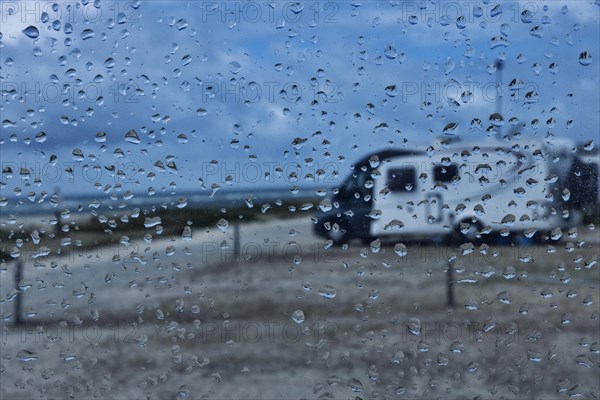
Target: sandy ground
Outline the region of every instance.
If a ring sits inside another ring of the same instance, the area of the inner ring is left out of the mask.
[[[556,253],[548,252],[547,246],[516,247],[492,245],[483,255],[477,246],[474,252],[410,243],[407,256],[398,256],[391,242],[375,249],[353,242],[347,250],[337,247],[324,249],[324,241],[313,236],[308,215],[302,218],[241,225],[241,256],[237,261],[233,251],[233,229],[194,230],[190,241],[177,236],[96,249],[80,249],[32,259],[32,254],[23,254],[23,309],[27,323],[19,328],[12,324],[15,262],[4,265],[0,276],[2,328],[0,379],[0,398],[213,399],[303,399],[406,398],[449,399],[599,398],[600,332],[598,241],[596,232],[583,232],[571,241],[586,241],[571,251],[568,241],[555,243]],[[455,253],[455,308],[446,306],[446,260]]]

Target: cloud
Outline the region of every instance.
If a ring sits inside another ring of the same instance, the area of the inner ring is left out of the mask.
[[[197,188],[197,165],[204,160],[278,160],[287,150],[301,161],[309,157],[323,164],[342,155],[349,159],[385,146],[421,146],[434,140],[449,121],[459,123],[461,136],[476,140],[486,133],[468,131],[471,119],[480,118],[487,127],[487,118],[496,108],[494,91],[496,74],[487,70],[500,57],[505,57],[504,86],[517,77],[526,85],[512,99],[507,91],[502,108],[506,118],[515,117],[524,124],[538,118],[542,129],[580,141],[594,138],[593,126],[598,126],[597,68],[577,62],[582,50],[599,55],[598,25],[591,23],[599,8],[589,2],[567,2],[568,12],[563,14],[562,4],[549,3],[546,11],[541,3],[534,15],[540,22],[522,24],[520,15],[531,2],[502,3],[502,15],[491,17],[494,4],[483,4],[483,16],[474,18],[471,3],[431,2],[364,2],[359,8],[347,3],[305,4],[300,14],[292,2],[271,6],[262,3],[186,4],[167,2],[144,2],[138,7],[102,2],[100,19],[90,21],[66,14],[62,18],[72,18],[73,33],[57,32],[38,21],[40,36],[36,43],[20,32],[30,23],[17,17],[2,24],[2,89],[16,86],[16,95],[3,95],[2,116],[18,126],[2,128],[3,160],[38,160],[41,153],[57,155],[60,160],[72,160],[73,147],[79,147],[104,166],[115,164],[114,148],[132,151],[127,158],[146,171],[153,171],[153,164],[172,153],[182,172],[177,176],[158,176],[152,184],[168,185],[172,179],[180,182],[179,188]],[[22,92],[32,83],[60,91],[57,101],[40,100]],[[126,131],[136,129],[142,141],[137,146],[123,141]],[[109,133],[104,153],[93,139],[97,131]],[[458,6],[461,13],[467,10],[465,30],[458,27],[453,16]],[[491,38],[504,35],[511,44],[490,49]],[[294,150],[290,144],[296,136],[310,138],[302,149]],[[533,90],[540,96],[537,104],[524,102],[524,95]],[[40,130],[47,132],[48,140],[40,144],[33,139]],[[79,34],[85,29],[94,29],[94,37],[84,41]],[[530,29],[542,25],[543,37],[531,36]],[[581,130],[567,132],[564,128],[571,119]],[[554,128],[543,125],[551,114],[556,121]],[[84,184],[76,188],[84,192],[96,189]],[[44,53],[36,58],[32,52],[37,45]],[[147,183],[145,178],[136,186],[145,192]],[[9,190],[22,183],[6,181]],[[411,15],[418,16],[415,25],[408,20]],[[60,122],[63,115],[70,121],[66,126]],[[524,55],[526,62],[518,63],[518,55]],[[8,141],[11,134],[17,136],[17,142]],[[182,134],[189,140],[180,144]]]

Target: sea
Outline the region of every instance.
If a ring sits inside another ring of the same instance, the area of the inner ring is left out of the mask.
[[[0,217],[4,218],[11,217],[45,215],[53,214],[67,210],[72,214],[89,214],[93,209],[98,213],[108,213],[112,211],[119,214],[136,209],[145,210],[159,209],[192,208],[192,209],[207,208],[247,207],[249,202],[255,207],[260,207],[265,204],[273,206],[279,201],[284,202],[292,200],[315,200],[319,197],[315,193],[322,186],[297,188],[283,187],[254,187],[241,189],[233,188],[225,188],[217,190],[185,191],[167,190],[151,195],[147,193],[127,194],[117,192],[108,194],[103,192],[94,195],[88,194],[75,195],[66,193],[59,196],[49,195],[45,197],[33,196],[4,197],[0,203]]]

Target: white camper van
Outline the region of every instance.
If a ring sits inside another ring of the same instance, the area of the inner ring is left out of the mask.
[[[498,234],[502,236],[517,235],[527,238],[544,239],[549,232],[579,223],[581,215],[572,207],[573,186],[577,178],[591,180],[577,188],[577,202],[581,200],[585,188],[597,199],[598,185],[597,164],[595,177],[582,177],[574,145],[567,141],[559,141],[554,138],[551,143],[510,140],[503,141],[490,139],[475,143],[436,144],[423,150],[387,149],[367,156],[354,165],[352,174],[336,189],[330,201],[333,206],[330,210],[317,212],[314,219],[316,233],[339,243],[352,238],[361,238],[366,241],[387,236],[414,237],[445,237],[455,234],[463,234],[470,241],[487,234]]]

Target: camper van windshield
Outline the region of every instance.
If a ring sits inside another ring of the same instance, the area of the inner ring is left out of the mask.
[[[367,173],[361,170],[357,171],[359,172],[354,172],[346,178],[337,196],[339,198],[349,199],[356,198],[363,198],[370,191],[366,188],[365,184],[367,180]]]

